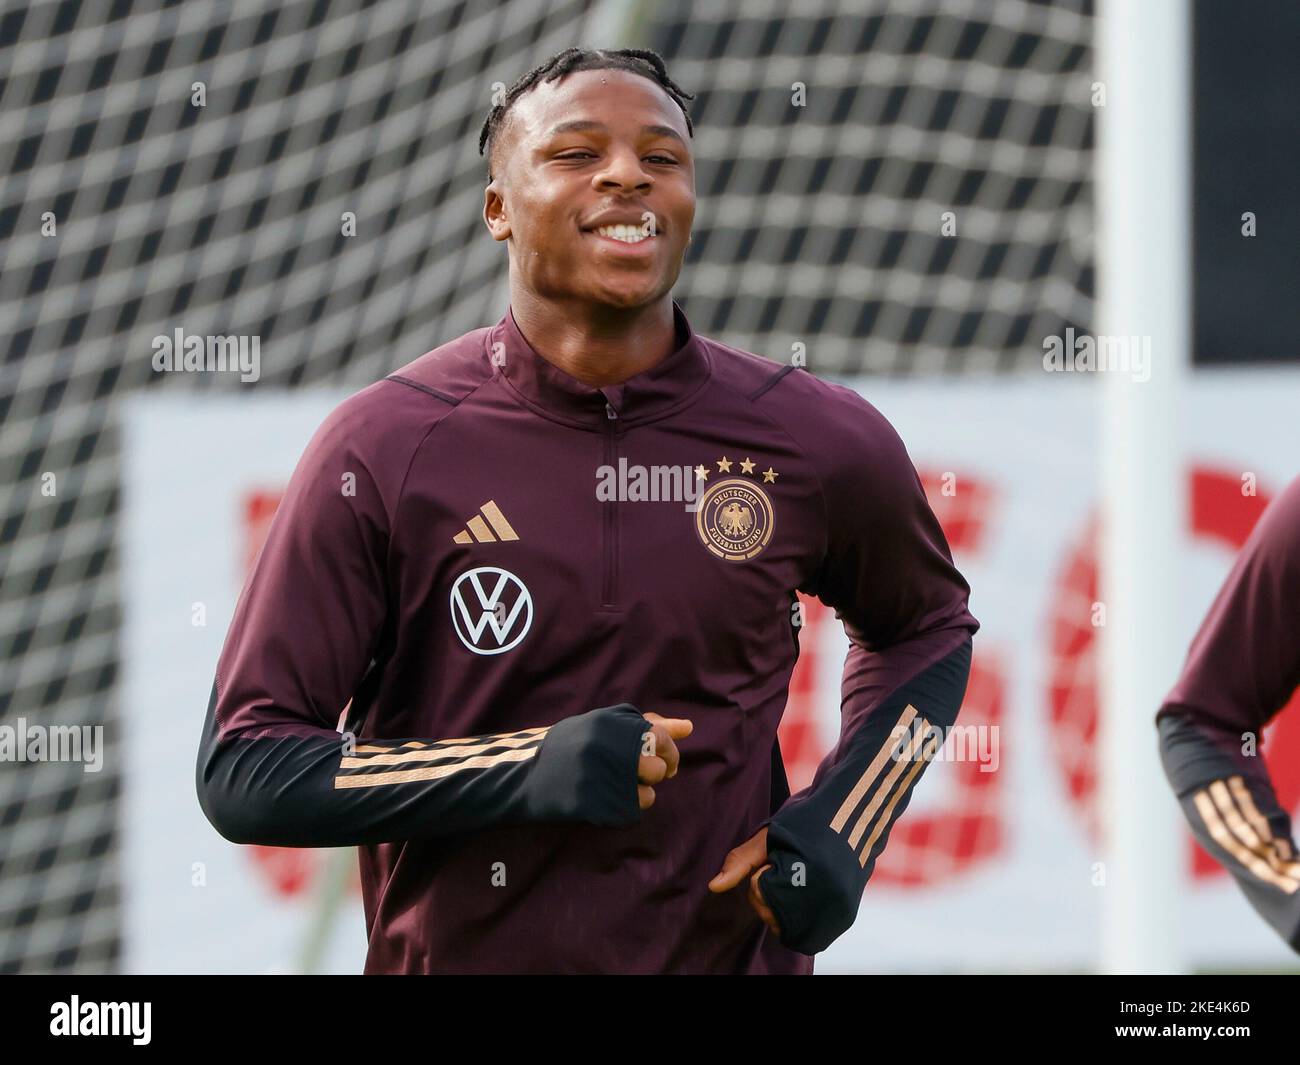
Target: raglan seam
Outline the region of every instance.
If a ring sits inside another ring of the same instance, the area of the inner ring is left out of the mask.
[[[492,381],[491,377],[480,382],[456,403],[434,420],[414,448],[405,469],[394,505],[388,540],[389,556],[386,560],[386,571],[391,560],[391,545],[398,526],[400,507],[411,472],[418,454],[434,431],[448,420],[459,409],[461,404],[470,399],[481,389]]]
[[[465,397],[458,399],[431,387],[394,373],[387,376],[383,379],[402,384],[435,397],[453,407],[457,406]]]
[[[768,391],[777,385],[786,375],[799,368],[793,365],[788,365],[773,373],[767,381],[755,391],[747,397],[751,402],[755,402]]]

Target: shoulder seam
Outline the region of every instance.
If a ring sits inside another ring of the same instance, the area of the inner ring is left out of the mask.
[[[747,397],[750,401],[755,401],[781,381],[786,375],[799,367],[794,365],[787,365],[775,373],[756,390]]]
[[[433,421],[413,450],[406,467],[394,506],[392,525],[394,533],[398,527],[401,500],[404,495],[406,485],[417,455],[434,431],[450,416],[450,411]],[[453,408],[457,407],[461,401],[472,396],[486,385],[492,382],[495,378],[487,378],[476,385],[460,400],[448,401]],[[408,383],[420,390],[437,395],[435,391],[427,389],[401,378],[388,378]]]
[[[393,575],[392,566],[393,555],[392,546],[400,526],[400,506],[410,474],[418,454],[433,433],[451,414],[450,410],[434,419],[412,450],[399,487],[393,510],[385,555],[385,577],[390,584]],[[391,376],[384,379],[406,384],[421,391],[426,391],[441,399],[437,392],[398,376]],[[487,381],[483,381],[476,385],[465,398],[477,392]],[[454,410],[460,402],[448,400],[450,407]],[[373,658],[377,645],[370,650]]]
[[[390,374],[384,379],[403,384],[430,395],[455,407],[461,400],[433,388],[397,374]]]
[[[398,489],[398,496],[393,506],[393,524],[394,532],[398,524],[398,511],[402,510],[402,498],[406,493],[407,480],[411,477],[411,470],[415,463],[415,456],[420,454],[420,450],[433,434],[433,430],[437,428],[452,415],[449,410],[445,415],[434,421],[411,452],[411,457],[407,461],[407,467],[402,476],[402,482]],[[476,385],[460,398],[467,399],[485,385],[489,383],[495,379],[490,377]],[[451,403],[451,407],[457,407],[461,404],[459,400]],[[412,385],[419,389],[420,385]],[[414,382],[407,382],[408,385]]]

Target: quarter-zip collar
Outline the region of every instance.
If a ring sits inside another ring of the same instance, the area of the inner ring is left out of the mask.
[[[494,371],[524,403],[543,414],[565,423],[595,430],[603,430],[614,417],[627,426],[667,416],[691,400],[708,379],[711,367],[707,350],[693,330],[679,304],[673,300],[674,325],[680,343],[675,351],[656,365],[617,384],[593,387],[575,378],[538,354],[521,332],[511,310],[486,335],[486,353],[494,365]]]

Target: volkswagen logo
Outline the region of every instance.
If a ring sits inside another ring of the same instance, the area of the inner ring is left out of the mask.
[[[478,567],[463,574],[456,580],[451,592],[450,603],[453,624],[460,641],[473,653],[484,655],[500,654],[517,646],[528,632],[533,618],[533,606],[531,596],[522,581],[512,573],[498,567]]]

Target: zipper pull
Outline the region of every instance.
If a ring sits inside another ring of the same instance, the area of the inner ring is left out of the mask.
[[[607,402],[605,408],[606,416],[608,420],[617,420],[618,414],[611,404]]]

